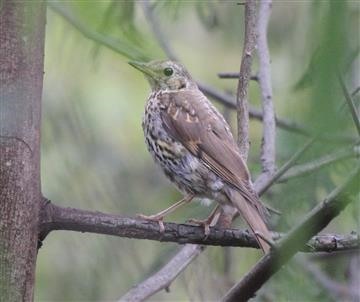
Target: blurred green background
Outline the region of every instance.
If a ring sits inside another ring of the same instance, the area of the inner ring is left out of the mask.
[[[129,59],[138,58],[160,59],[166,57],[158,43],[144,15],[142,1],[64,1],[51,3],[47,16],[42,135],[42,187],[45,196],[59,205],[132,216],[137,213],[154,214],[182,197],[153,163],[145,147],[141,126],[141,120],[149,87],[143,76],[126,63]],[[358,1],[310,1],[274,1],[268,35],[271,55],[274,99],[277,116],[305,125],[316,133],[352,137],[351,142],[325,141],[315,143],[298,163],[307,162],[356,143],[356,131],[339,85],[334,75],[340,70],[351,93],[359,84],[359,17],[360,7]],[[163,265],[180,248],[177,244],[120,238],[93,234],[56,231],[50,234],[39,251],[35,301],[114,301]],[[239,70],[243,39],[243,7],[235,1],[151,1],[153,12],[174,51],[195,78],[228,93],[235,93],[238,81],[231,79],[218,79],[217,72]],[[171,285],[169,293],[161,292],[152,297],[149,301],[217,301],[260,257],[261,253],[255,249],[210,247]],[[284,213],[281,217],[272,220],[278,231],[287,231],[336,186],[342,182],[358,162],[356,158],[348,158],[307,175],[273,187],[262,199]],[[339,301],[339,297],[326,290],[295,258],[261,289],[256,300],[261,301]],[[353,277],[349,272],[349,263],[357,254],[346,253],[341,255],[310,258],[330,279],[349,286]],[[278,167],[293,155],[307,140],[305,136],[277,129],[277,163]],[[359,206],[354,202],[325,229],[324,233],[348,233],[358,229]],[[261,171],[259,156],[261,140],[261,122],[250,121],[251,146],[249,165],[254,180]],[[61,8],[88,31],[97,33],[102,37],[111,37],[123,52],[119,54],[86,37],[56,12]],[[167,220],[183,223],[188,218],[204,218],[212,209],[194,202],[170,215]],[[260,92],[257,82],[250,82],[250,103],[260,109]],[[225,111],[234,131],[236,131],[235,112]],[[257,58],[253,64],[254,75],[258,69]],[[234,225],[244,226],[239,218]],[[359,105],[359,97],[355,94],[354,101]],[[222,105],[215,103],[223,112]]]

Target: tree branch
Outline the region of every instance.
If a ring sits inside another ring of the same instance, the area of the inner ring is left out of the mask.
[[[258,46],[257,50],[259,59],[259,70],[258,77],[262,100],[263,122],[263,134],[261,152],[262,172],[258,179],[259,182],[267,180],[275,172],[276,150],[276,130],[275,113],[272,96],[273,94],[272,90],[271,77],[270,57],[267,39],[267,33],[268,25],[271,13],[272,1],[270,0],[260,1],[258,22],[257,21],[258,41]]]
[[[351,198],[348,193],[352,191],[357,193],[359,189],[358,186],[358,181],[360,174],[360,170],[358,167],[344,183],[329,194],[327,198],[310,212],[299,225],[294,228],[276,244],[276,248],[266,255],[255,265],[251,271],[244,276],[240,282],[233,287],[222,300],[227,302],[232,301],[246,301],[255,295],[256,291],[275,273],[308,241],[310,237],[317,233],[329,224],[331,220],[337,216],[354,198]]]
[[[248,85],[250,80],[251,72],[252,55],[256,45],[256,0],[247,0],[245,4],[245,28],[243,52],[240,69],[240,74],[238,82],[236,102],[237,112],[238,136],[238,143],[240,152],[245,162],[246,162],[250,145],[249,144],[249,123],[248,100]]]
[[[215,245],[232,245],[238,240],[242,242],[237,244],[243,244],[249,247],[256,247],[256,243],[253,237],[246,231],[240,231],[233,229],[227,229],[212,228],[209,237],[204,240],[205,235],[203,227],[186,224],[164,223],[165,229],[164,233],[159,232],[159,226],[157,222],[110,214],[106,214],[101,212],[84,210],[73,208],[66,208],[58,206],[47,201],[42,204],[40,225],[39,226],[39,238],[42,242],[50,232],[56,230],[64,230],[102,234],[131,238],[155,240],[165,242],[176,242],[180,244],[190,243],[194,244]]]
[[[200,226],[196,226],[188,224],[164,223],[165,229],[163,234],[160,233],[158,223],[150,221],[110,214],[107,214],[96,211],[90,211],[72,208],[66,208],[58,206],[48,201],[42,204],[39,232],[39,238],[42,242],[51,231],[59,230],[63,230],[111,235],[121,237],[144,239],[166,242],[173,242],[181,244],[196,244],[218,246],[233,246],[240,247],[259,248],[256,239],[250,232],[237,229],[211,227],[209,236],[205,239],[204,228]],[[317,236],[311,239],[308,244],[301,250],[305,252],[340,251],[359,248],[359,237],[356,233],[349,235],[341,235],[333,234]],[[273,232],[274,240],[280,240],[284,235]]]

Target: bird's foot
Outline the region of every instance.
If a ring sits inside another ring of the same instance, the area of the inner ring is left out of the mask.
[[[159,226],[159,230],[162,235],[165,231],[165,227],[163,221],[164,216],[162,215],[156,215],[158,214],[153,215],[149,215],[149,216],[141,214],[137,214],[136,217],[146,220],[151,221],[157,222]]]
[[[209,216],[205,219],[201,220],[197,219],[191,219],[187,220],[187,223],[191,223],[196,225],[201,226],[204,228],[204,235],[205,235],[204,239],[205,241],[208,237],[210,233],[210,227],[213,227],[217,223],[221,213],[219,204],[212,210],[212,211]]]
[[[199,225],[197,226],[202,226],[204,229],[204,235],[205,235],[204,239],[205,241],[208,237],[210,233],[210,226],[212,226],[212,219],[207,218],[207,219],[202,220],[198,219],[189,219],[185,222],[192,224]]]

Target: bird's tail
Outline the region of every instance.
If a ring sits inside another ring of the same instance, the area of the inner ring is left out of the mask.
[[[264,240],[256,234],[256,232],[261,233],[261,235],[267,239],[271,240],[272,236],[269,230],[266,225],[264,216],[262,210],[263,206],[256,195],[256,205],[253,200],[251,203],[244,198],[239,191],[235,190],[236,189],[231,189],[229,193],[232,204],[236,207],[240,214],[245,220],[250,227],[254,234],[256,239],[264,253],[267,253],[270,249],[270,245]]]

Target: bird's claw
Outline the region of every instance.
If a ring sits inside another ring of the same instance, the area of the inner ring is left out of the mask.
[[[155,215],[151,215],[137,214],[136,217],[146,220],[151,221],[157,222],[159,226],[159,230],[162,235],[165,231],[165,227],[163,221],[164,216]]]
[[[205,234],[204,240],[206,240],[210,234],[210,228],[211,224],[208,220],[208,219],[203,220],[195,219],[189,219],[185,222],[192,224],[193,224],[204,227],[204,236]]]

